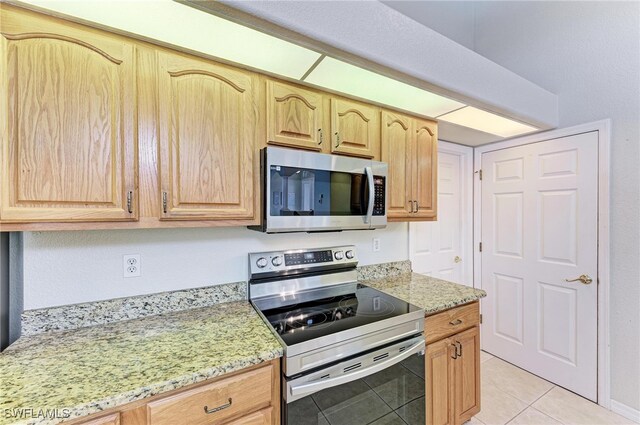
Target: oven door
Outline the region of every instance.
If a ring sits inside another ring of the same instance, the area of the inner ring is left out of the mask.
[[[364,355],[349,359],[315,372],[292,379],[283,379],[283,425],[363,425],[373,423],[391,423],[425,424],[425,361],[424,356],[425,338],[421,335],[405,341],[374,350]]]
[[[387,164],[369,160],[308,152],[281,148],[268,147],[263,150],[264,210],[264,231],[269,233],[301,231],[330,231],[354,229],[372,229],[386,226],[386,188]]]

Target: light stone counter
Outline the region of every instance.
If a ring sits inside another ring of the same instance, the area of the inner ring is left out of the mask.
[[[269,329],[247,301],[239,301],[199,308],[72,330],[42,333],[22,338],[0,354],[0,424],[13,424],[58,423],[63,419],[21,418],[19,409],[34,409],[34,412],[22,411],[29,416],[36,415],[40,409],[56,409],[59,415],[68,413],[71,418],[84,416],[205,380],[282,356],[282,348]]]

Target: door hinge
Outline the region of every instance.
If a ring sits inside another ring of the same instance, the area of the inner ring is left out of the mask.
[[[484,315],[480,314],[479,319],[480,324],[484,323],[483,322],[483,316]]]
[[[479,245],[479,252],[482,252],[482,242],[480,242]]]
[[[482,180],[482,169],[478,170],[474,173],[477,173],[479,176],[479,180]]]

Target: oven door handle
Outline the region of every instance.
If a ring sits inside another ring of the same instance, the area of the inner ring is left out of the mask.
[[[373,213],[375,192],[373,172],[371,167],[365,167],[364,171],[367,178],[369,193],[369,200],[367,209],[367,213],[364,221],[366,224],[370,224]]]
[[[395,356],[386,359],[363,369],[356,369],[352,372],[332,378],[314,381],[298,385],[294,385],[289,388],[291,399],[286,402],[294,401],[303,397],[325,389],[348,383],[361,378],[371,375],[394,365],[417,353],[425,351],[425,342],[422,337],[418,342]]]

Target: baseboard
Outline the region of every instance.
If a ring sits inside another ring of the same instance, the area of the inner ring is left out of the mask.
[[[620,415],[628,419],[640,424],[640,410],[635,409],[620,402],[611,399],[610,406],[611,411]]]

